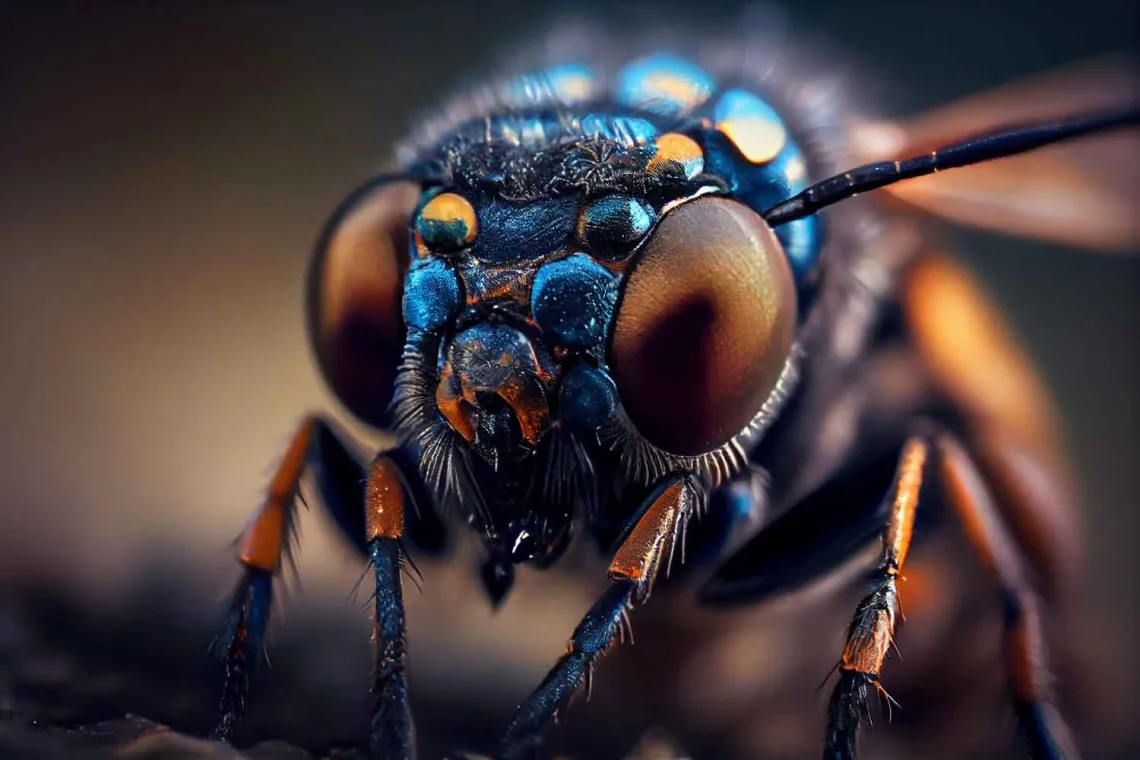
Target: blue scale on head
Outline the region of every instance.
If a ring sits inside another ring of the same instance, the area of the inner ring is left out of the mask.
[[[570,63],[549,69],[545,74],[545,78],[551,90],[559,101],[567,105],[579,104],[596,97],[598,89],[598,81],[593,71],[587,65]]]
[[[584,254],[576,253],[567,258],[545,264],[537,272],[532,289],[531,310],[533,317],[542,330],[553,335],[557,343],[571,349],[586,350],[601,344],[605,337],[613,312],[616,300],[616,285],[614,275]]]
[[[652,206],[643,199],[619,194],[601,196],[591,201],[582,209],[578,229],[579,236],[595,255],[610,260],[620,259],[627,255],[652,227],[656,214]]]
[[[797,194],[809,185],[804,156],[775,109],[751,92],[734,88],[723,93],[712,106],[713,129],[701,132],[707,170],[727,180],[733,193],[757,212],[761,212]],[[802,283],[815,266],[821,245],[821,230],[818,217],[812,216],[776,227],[776,234],[784,248],[797,281]]]
[[[478,209],[479,233],[469,250],[477,260],[494,264],[506,264],[549,255],[563,248],[574,232],[579,200],[571,195],[566,197],[518,203],[489,198],[480,204]]]
[[[598,89],[598,82],[592,70],[584,64],[563,64],[544,71],[521,75],[509,81],[505,88],[505,100],[514,108],[524,108],[530,106],[544,106],[554,102],[567,106],[579,105],[596,97]]]
[[[715,81],[699,67],[685,60],[672,55],[662,53],[652,55],[630,63],[617,75],[616,98],[619,103],[631,108],[646,110],[666,116],[677,116],[701,105],[715,89]]]
[[[618,396],[616,386],[604,369],[592,367],[587,364],[582,363],[573,367],[562,380],[559,408],[560,417],[570,426],[582,432],[595,432],[615,414],[618,404]]]
[[[459,310],[461,297],[459,283],[455,273],[445,261],[435,258],[417,260],[411,265],[406,278],[402,305],[405,322],[410,331],[429,333],[437,332],[454,319]]]
[[[652,123],[642,118],[590,113],[580,119],[579,128],[582,134],[587,137],[600,137],[617,141],[623,144],[633,146],[650,146],[657,134],[657,129]]]

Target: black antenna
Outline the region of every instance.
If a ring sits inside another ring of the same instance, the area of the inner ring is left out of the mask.
[[[864,165],[821,181],[765,211],[761,216],[772,227],[805,217],[823,208],[860,193],[876,189],[902,180],[1018,154],[1051,144],[1089,134],[1123,127],[1140,125],[1140,107],[1131,106],[1124,109],[1079,117],[1061,121],[1012,128],[997,132],[973,137],[959,143],[941,148],[924,155],[900,161],[885,161]]]

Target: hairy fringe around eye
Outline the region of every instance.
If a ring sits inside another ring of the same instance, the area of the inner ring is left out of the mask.
[[[626,480],[643,485],[651,485],[670,473],[693,473],[714,490],[740,471],[747,461],[749,451],[759,440],[783,407],[797,385],[803,351],[795,344],[773,389],[759,411],[742,431],[721,446],[709,452],[694,456],[680,455],[665,451],[645,439],[639,432],[623,410],[619,408],[618,414],[598,432],[603,445],[619,454]]]

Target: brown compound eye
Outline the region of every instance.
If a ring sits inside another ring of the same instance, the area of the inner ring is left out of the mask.
[[[618,304],[608,358],[624,409],[642,436],[655,445],[674,454],[693,455],[709,452],[741,432],[758,412],[775,387],[791,350],[797,318],[796,289],[786,256],[776,236],[759,215],[741,203],[726,198],[704,197],[684,204],[667,213],[644,246],[628,276]]]
[[[402,314],[403,284],[409,261],[409,234],[410,218],[420,196],[420,186],[409,181],[395,181],[364,190],[349,198],[330,221],[319,244],[309,272],[307,310],[309,336],[322,374],[335,394],[356,417],[372,425],[383,427],[405,335]]]

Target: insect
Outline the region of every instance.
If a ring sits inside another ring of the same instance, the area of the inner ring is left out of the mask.
[[[905,191],[898,182],[1138,123],[1137,108],[1014,114],[1005,123],[857,133],[851,115],[811,81],[762,62],[748,45],[702,57],[659,51],[621,57],[573,52],[521,75],[504,77],[457,101],[401,149],[398,169],[368,180],[342,203],[321,235],[309,277],[308,321],[316,358],[333,393],[358,420],[397,434],[400,443],[361,465],[343,431],[323,415],[305,417],[239,545],[243,572],[217,645],[226,667],[218,736],[227,739],[246,708],[249,681],[260,658],[275,577],[289,552],[302,474],[311,471],[323,504],[369,560],[375,593],[375,700],[369,740],[376,758],[413,758],[415,733],[408,703],[401,576],[406,544],[438,552],[456,522],[480,534],[485,557],[480,576],[493,604],[504,602],[519,564],[550,566],[583,533],[608,554],[610,584],[572,634],[567,652],[518,709],[495,755],[513,759],[537,753],[544,729],[628,624],[628,613],[666,572],[705,562],[712,569],[700,593],[711,604],[744,604],[810,581],[880,536],[881,551],[869,592],[854,612],[828,709],[824,757],[852,758],[900,616],[900,582],[917,515],[933,502],[957,515],[1004,603],[1007,670],[1022,729],[1036,758],[1077,756],[1045,687],[1039,588],[1059,572],[1047,518],[1052,481],[1035,444],[1048,436],[1029,375],[1013,359],[970,281],[951,259],[931,254],[912,227],[857,194],[883,187],[922,208],[969,222],[1100,244],[1135,233],[1114,228],[1120,213],[1046,229],[1022,208],[993,213],[993,202],[1017,200],[1018,185],[998,187],[982,169],[960,172],[967,198]],[[900,374],[914,380],[903,393],[889,381]]]

